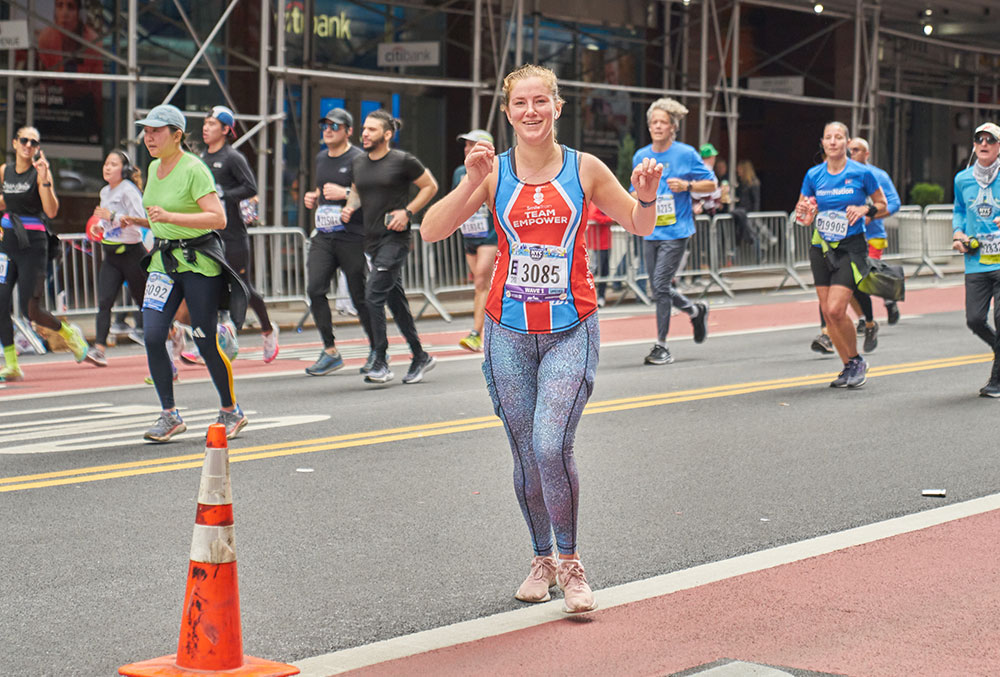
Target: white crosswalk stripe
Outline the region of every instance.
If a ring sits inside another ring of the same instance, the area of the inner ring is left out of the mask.
[[[155,421],[161,410],[158,406],[140,405],[111,405],[104,402],[91,405],[74,405],[7,413],[0,417],[0,454],[52,453],[134,445],[142,439],[142,435]],[[250,420],[250,429],[255,430],[315,423],[331,418],[324,414],[257,417],[258,412],[247,410],[246,414]],[[181,408],[180,413],[189,428],[188,432],[175,436],[174,440],[204,438],[208,425],[217,419],[218,409],[204,409],[186,410]],[[50,414],[74,410],[82,413],[54,418]],[[10,422],[15,416],[18,420]]]

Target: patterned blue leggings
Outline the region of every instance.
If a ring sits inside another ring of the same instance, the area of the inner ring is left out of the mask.
[[[595,313],[574,329],[554,334],[524,335],[502,328],[486,317],[483,370],[496,413],[502,421],[508,436],[514,460],[513,476],[515,493],[530,532],[535,555],[550,555],[553,550],[553,530],[559,553],[574,554],[577,548],[577,518],[579,499],[579,485],[573,450],[575,432],[585,405],[592,392],[599,353],[599,324]]]

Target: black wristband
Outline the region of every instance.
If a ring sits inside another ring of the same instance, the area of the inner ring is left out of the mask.
[[[878,212],[879,211],[877,207],[873,204],[868,207],[867,216],[873,219]]]
[[[637,196],[636,198],[640,206],[644,208],[648,208],[654,206],[656,202],[655,198],[649,201],[645,201]]]

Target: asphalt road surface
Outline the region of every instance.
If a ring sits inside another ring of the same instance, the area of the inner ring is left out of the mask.
[[[581,478],[580,549],[599,602],[601,589],[995,493],[1000,485],[996,461],[996,401],[975,396],[990,372],[985,347],[964,327],[959,288],[904,305],[901,324],[883,327],[867,386],[851,391],[827,388],[840,363],[809,351],[815,300],[794,294],[768,305],[713,306],[707,343],[693,345],[687,318],[675,316],[671,347],[677,362],[660,368],[643,365],[654,320],[645,310],[627,309],[602,314],[603,343],[596,387],[578,431],[576,453]],[[531,560],[530,541],[512,493],[508,444],[486,394],[478,357],[453,348],[461,332],[453,325],[423,321],[419,328],[439,361],[422,384],[401,385],[409,355],[395,345],[396,380],[382,388],[364,384],[356,371],[365,352],[354,329],[342,333],[349,366],[327,377],[309,378],[301,372],[319,353],[315,335],[287,336],[277,363],[261,367],[248,337],[236,366],[238,399],[252,422],[230,445],[244,642],[246,653],[289,662],[523,607],[512,596]],[[176,647],[206,427],[215,417],[217,398],[197,366],[184,369],[176,396],[191,432],[167,445],[144,444],[140,437],[159,411],[152,388],[139,384],[144,373],[140,351],[121,348],[105,370],[75,365],[60,354],[26,361],[25,372],[56,383],[48,389],[0,389],[0,537],[2,543],[0,675],[108,675],[124,664],[173,652]],[[945,487],[946,498],[926,498],[921,491]]]

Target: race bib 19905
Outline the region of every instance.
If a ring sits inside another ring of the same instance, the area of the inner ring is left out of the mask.
[[[846,211],[840,211],[828,210],[818,212],[815,218],[815,226],[821,237],[828,242],[834,242],[842,240],[846,237],[849,227]]]
[[[674,197],[672,193],[658,195],[656,201],[656,226],[667,226],[676,224],[676,211]]]
[[[317,208],[315,218],[316,230],[320,232],[337,232],[344,231],[345,227],[341,220],[342,207],[339,205],[322,205]]]
[[[172,290],[174,283],[173,279],[164,273],[156,272],[152,272],[148,276],[144,294],[143,307],[162,312],[165,304]]]
[[[547,302],[564,302],[567,298],[568,272],[568,262],[567,251],[564,247],[516,242],[511,245],[511,257],[510,268],[505,286],[505,296],[514,300],[528,303]]]

